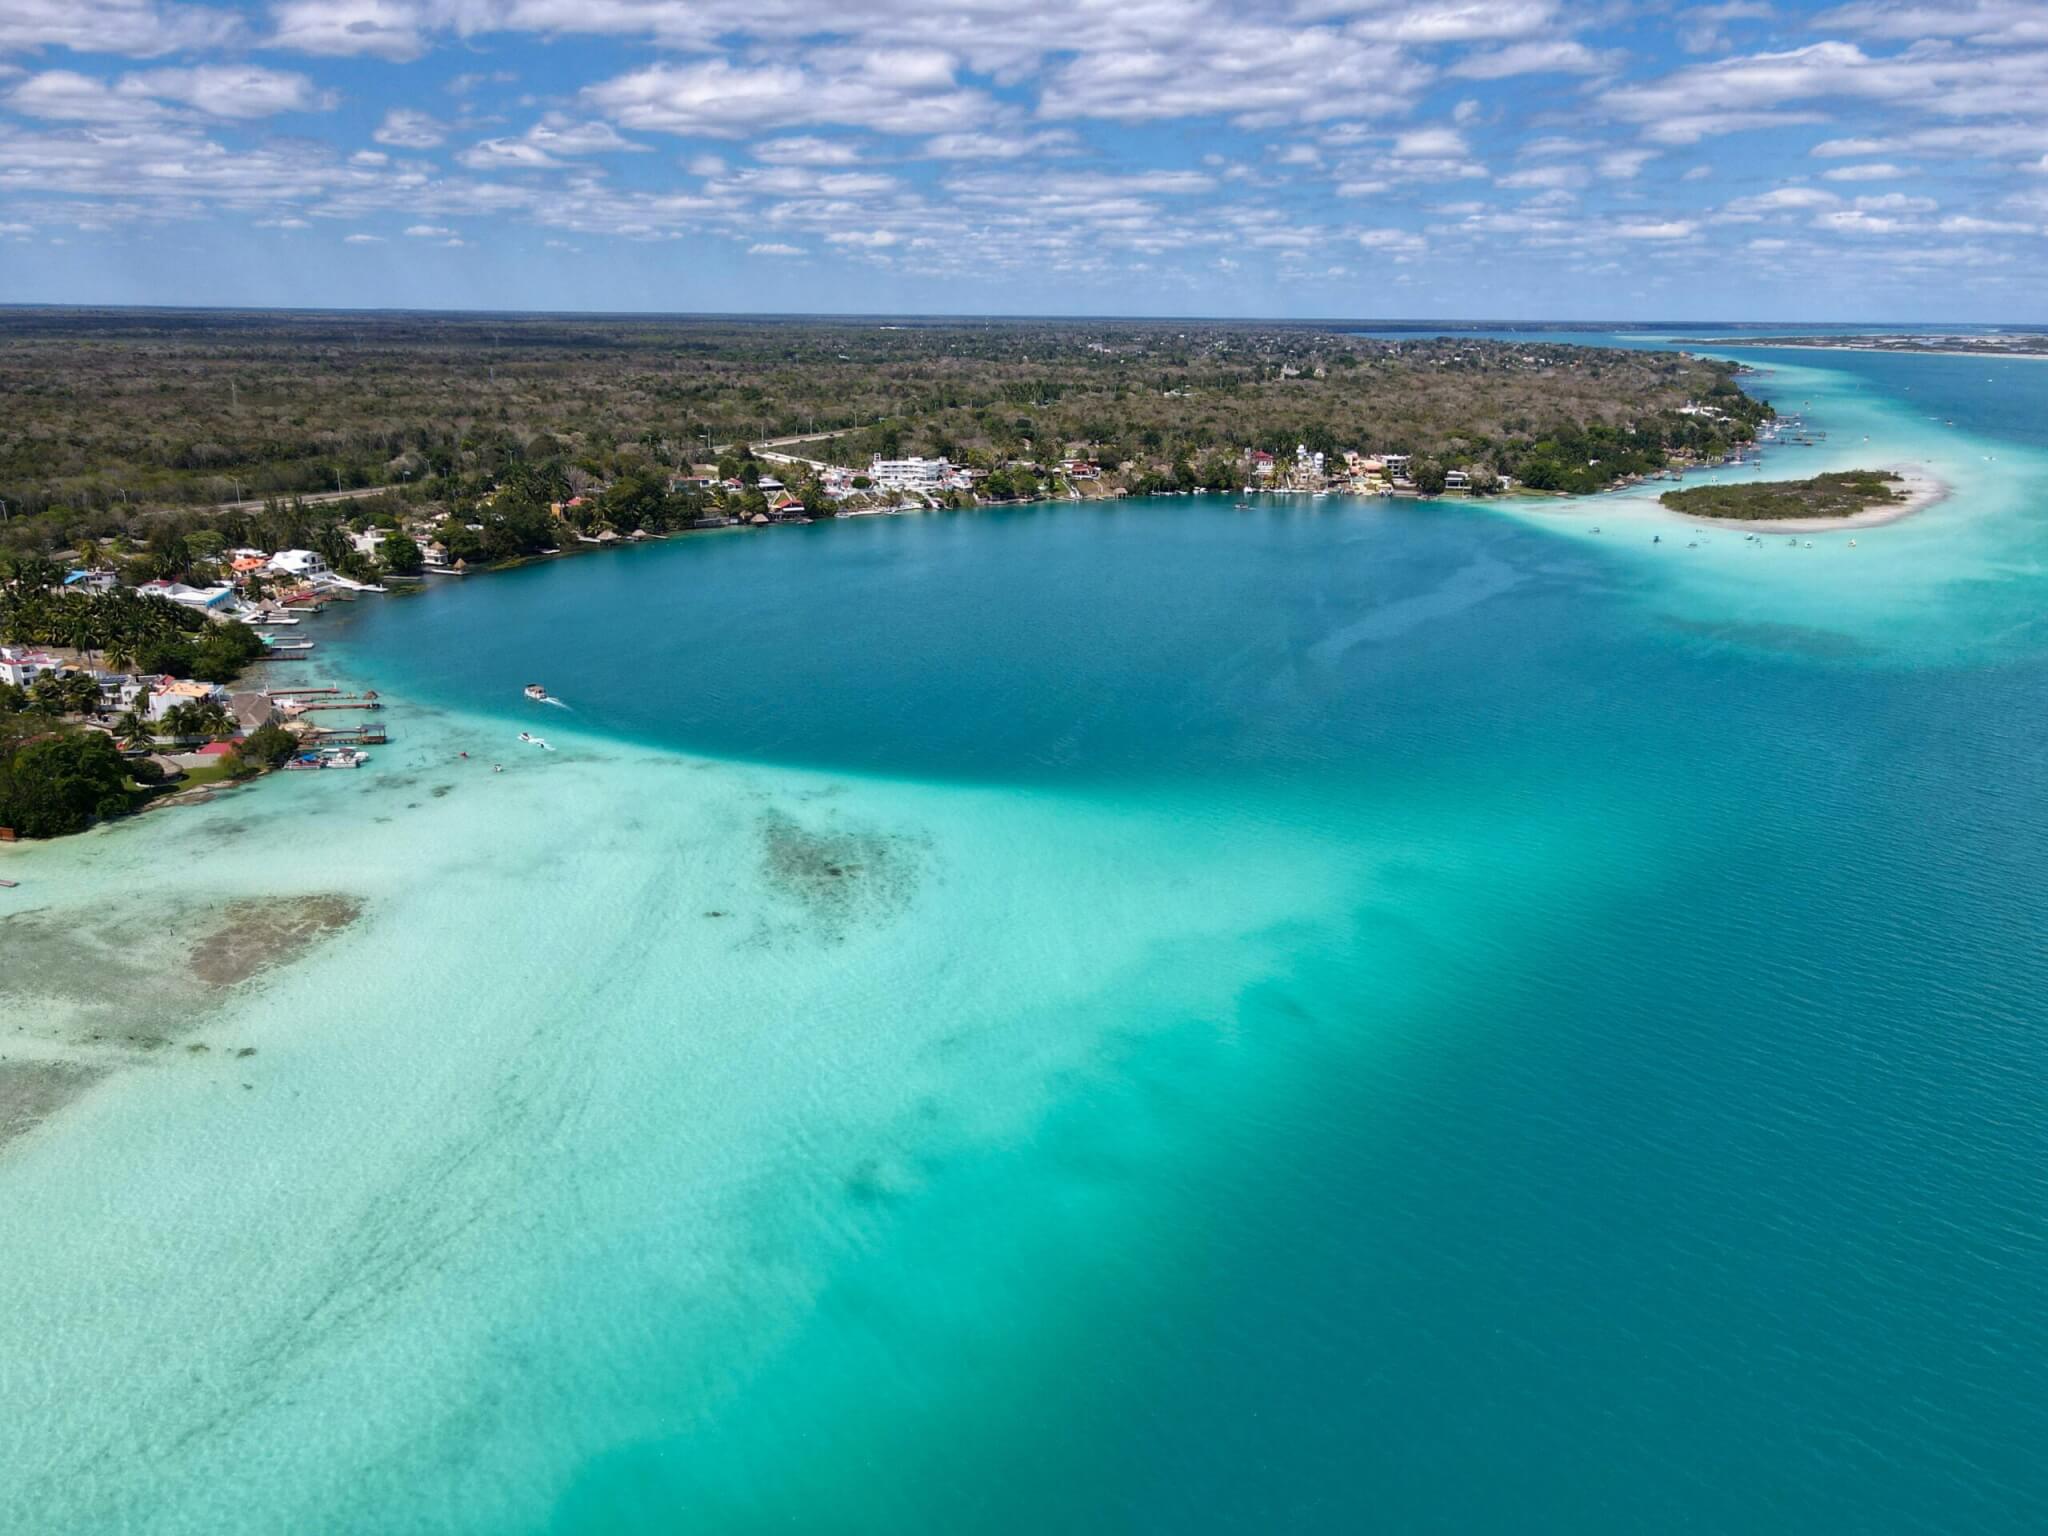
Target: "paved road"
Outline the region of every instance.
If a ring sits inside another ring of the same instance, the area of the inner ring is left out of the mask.
[[[295,500],[307,505],[317,505],[379,496],[396,488],[385,486],[377,486],[336,491],[300,494],[296,497],[280,494],[265,498],[251,499],[194,507],[159,508],[154,510],[179,512],[200,511],[217,513],[261,511],[271,501],[289,502]]]

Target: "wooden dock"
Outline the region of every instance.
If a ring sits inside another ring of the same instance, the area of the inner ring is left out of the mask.
[[[317,729],[305,735],[303,739],[308,747],[320,747],[344,745],[361,746],[388,744],[386,729],[380,724],[367,724],[361,726]]]

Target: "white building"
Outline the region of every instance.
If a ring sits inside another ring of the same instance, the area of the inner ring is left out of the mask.
[[[26,690],[37,679],[45,675],[56,676],[66,670],[64,663],[42,652],[24,648],[0,647],[0,683]]]
[[[330,574],[330,567],[320,554],[311,550],[295,549],[280,551],[270,559],[268,569],[276,575],[311,580]]]
[[[236,606],[236,590],[229,585],[200,589],[181,583],[160,580],[148,583],[137,589],[139,595],[147,597],[159,597],[199,611],[211,613],[225,613]]]
[[[146,717],[152,720],[159,720],[172,709],[183,705],[217,700],[225,705],[229,699],[229,692],[219,685],[195,680],[175,679],[157,679],[149,696]]]
[[[954,473],[952,467],[946,458],[926,459],[914,456],[906,459],[890,460],[875,456],[868,473],[877,486],[885,489],[929,491],[942,489]]]

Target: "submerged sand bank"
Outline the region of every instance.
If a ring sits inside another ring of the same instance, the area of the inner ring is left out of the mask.
[[[1756,520],[1710,517],[1677,511],[1657,503],[1658,509],[1671,518],[1697,528],[1738,528],[1746,531],[1796,533],[1851,531],[1876,527],[1901,520],[1942,501],[1951,493],[1951,487],[1923,465],[1900,464],[1882,467],[1899,478],[1900,500],[1841,517],[1818,517]]]

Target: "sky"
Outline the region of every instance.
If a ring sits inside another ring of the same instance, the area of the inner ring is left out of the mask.
[[[0,302],[646,311],[2048,322],[2048,0],[1862,0],[1820,6],[1743,0],[1701,5],[1557,0],[490,0],[0,0]]]

